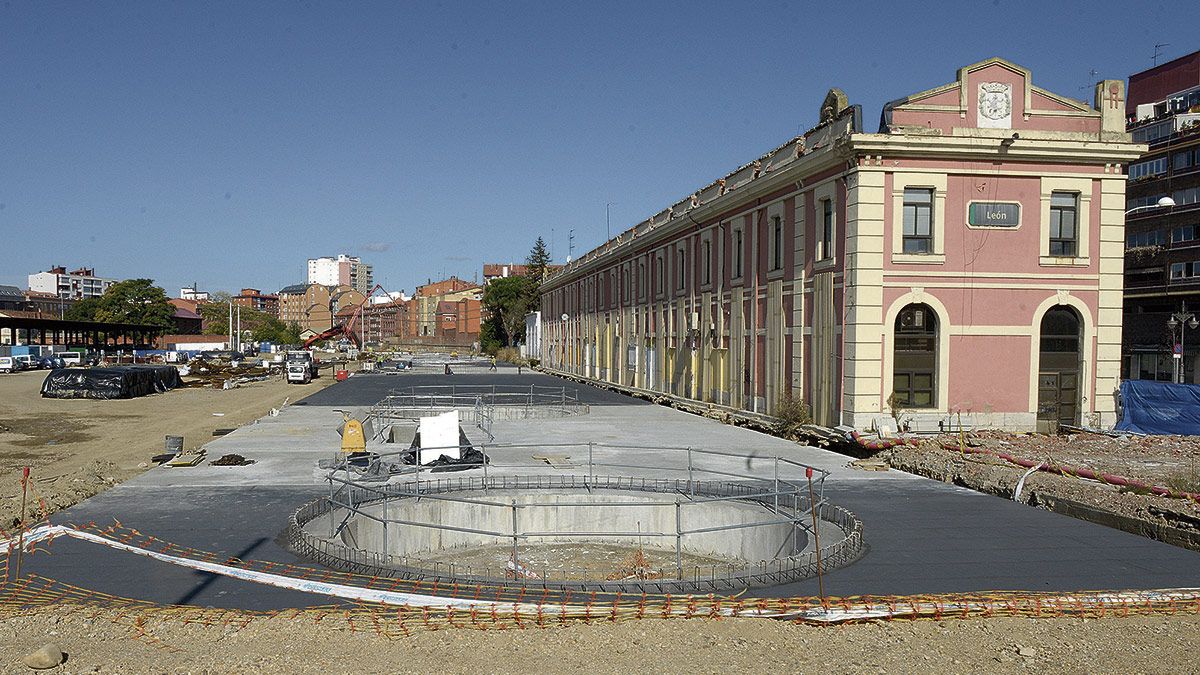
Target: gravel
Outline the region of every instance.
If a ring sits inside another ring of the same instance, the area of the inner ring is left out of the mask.
[[[6,672],[28,672],[20,663],[21,656],[52,640],[68,655],[61,673],[262,672],[313,673],[428,672],[463,673],[494,672],[748,672],[819,670],[837,673],[937,671],[969,672],[1030,670],[1053,673],[1136,672],[1190,672],[1195,670],[1195,653],[1200,647],[1200,615],[1051,619],[1003,618],[916,622],[898,621],[831,627],[800,625],[770,620],[736,619],[646,620],[521,630],[446,629],[388,641],[369,628],[355,633],[307,618],[259,618],[242,628],[151,619],[144,625],[145,637],[111,621],[115,611],[94,616],[54,609],[31,615],[0,615],[0,661]]]

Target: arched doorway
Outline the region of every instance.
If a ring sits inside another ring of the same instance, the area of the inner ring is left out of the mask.
[[[911,409],[933,408],[937,406],[936,394],[938,389],[938,357],[937,353],[938,327],[936,314],[929,306],[922,304],[911,304],[904,307],[897,316],[894,327],[893,392],[889,402],[892,407]]]
[[[1075,425],[1079,423],[1081,351],[1081,320],[1075,309],[1060,305],[1049,309],[1042,318],[1040,329],[1038,391],[1037,431],[1043,433],[1056,433],[1062,424]]]

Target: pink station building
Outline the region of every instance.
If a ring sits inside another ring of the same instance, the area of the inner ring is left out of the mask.
[[[877,134],[862,131],[861,109],[835,88],[823,100],[817,126],[647,219],[571,263],[543,284],[541,364],[553,372],[746,413],[773,414],[787,397],[803,399],[818,424],[864,429],[897,425],[915,430],[954,429],[959,425],[1023,430],[1050,429],[1060,424],[1113,425],[1120,374],[1126,166],[1148,149],[1125,133],[1125,87],[1121,79],[1098,82],[1091,105],[1034,86],[1030,71],[998,57],[959,69],[955,81],[886,104]]]

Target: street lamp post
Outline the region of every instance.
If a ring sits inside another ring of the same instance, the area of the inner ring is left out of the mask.
[[[1173,344],[1174,375],[1173,382],[1178,383],[1183,383],[1185,372],[1185,367],[1183,351],[1186,328],[1196,329],[1200,324],[1195,314],[1187,311],[1185,302],[1181,311],[1172,314],[1167,323],[1171,331],[1174,343],[1175,331],[1176,327],[1180,329],[1178,342]]]
[[[1158,200],[1156,204],[1139,206],[1129,209],[1124,213],[1126,217],[1135,212],[1147,209],[1162,208],[1168,208],[1176,206],[1176,203],[1171,196],[1163,196]]]

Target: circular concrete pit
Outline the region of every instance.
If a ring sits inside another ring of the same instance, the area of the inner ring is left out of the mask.
[[[614,477],[556,475],[460,477],[421,482],[419,496],[412,484],[367,489],[353,488],[331,511],[328,500],[315,500],[295,514],[289,539],[295,551],[334,568],[394,577],[444,580],[449,583],[479,582],[617,591],[686,592],[770,586],[815,575],[818,561],[807,494],[791,484],[745,483]],[[822,566],[826,570],[848,564],[861,555],[861,524],[849,511],[827,504],[818,505]]]

